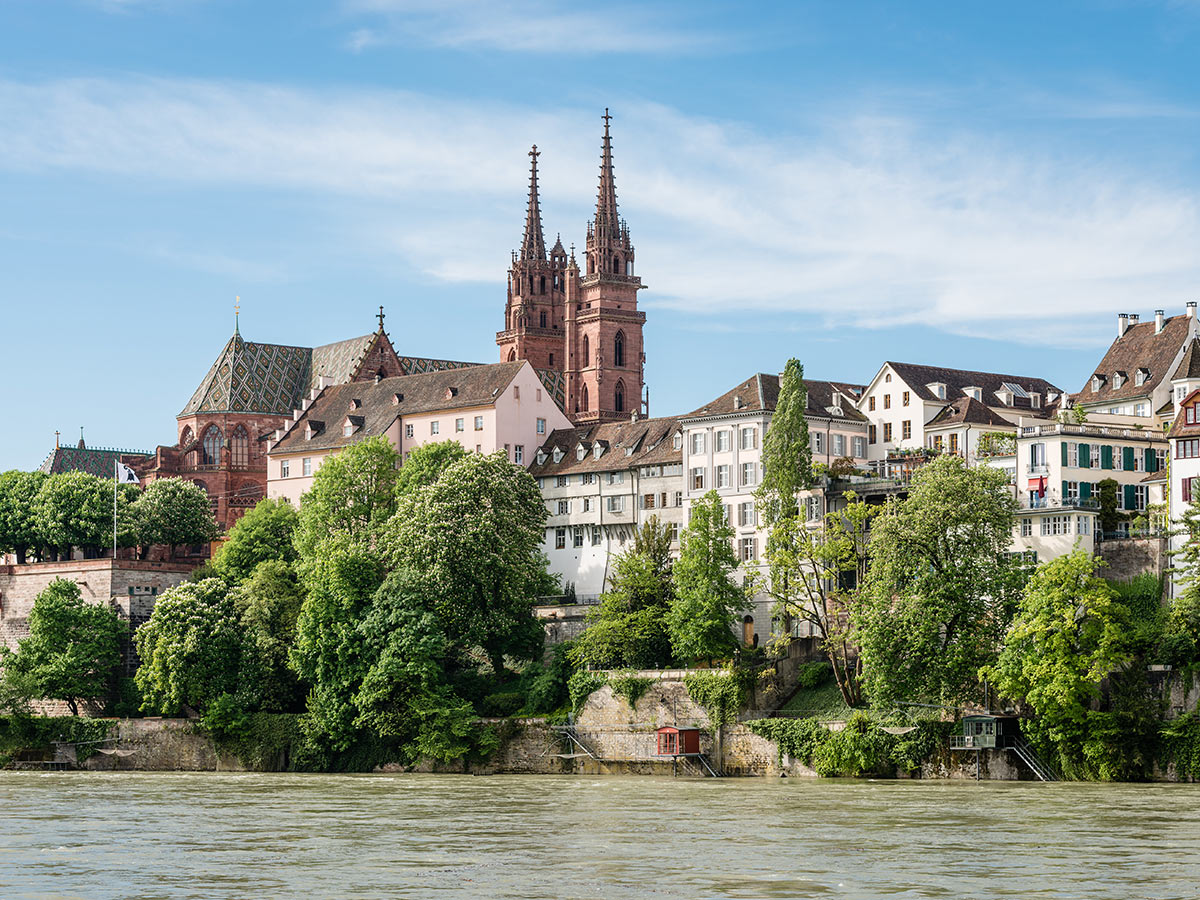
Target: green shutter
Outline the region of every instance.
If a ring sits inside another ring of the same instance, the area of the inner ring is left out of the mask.
[[[1146,448],[1144,452],[1145,471],[1149,472],[1157,472],[1157,454],[1153,448]]]
[[[1124,490],[1125,510],[1132,510],[1136,509],[1136,486],[1131,484],[1129,485],[1124,485]]]
[[[1114,469],[1113,453],[1113,449],[1112,445],[1101,445],[1101,469]]]
[[[1090,499],[1092,495],[1092,484],[1088,482],[1080,482],[1079,489],[1079,495],[1081,501]]]
[[[1135,448],[1126,446],[1122,448],[1122,468],[1126,471],[1134,471],[1135,467],[1134,458]]]
[[[1064,505],[1065,505],[1068,494],[1068,483],[1065,479],[1061,484],[1061,494],[1060,496]]]
[[[1068,465],[1068,449],[1066,440],[1060,443],[1061,449],[1061,463],[1064,467]]]
[[[1083,468],[1090,468],[1091,466],[1090,445],[1085,443],[1079,443],[1078,446],[1079,466]]]

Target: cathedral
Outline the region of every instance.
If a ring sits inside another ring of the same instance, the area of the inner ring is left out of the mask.
[[[504,330],[497,333],[501,361],[528,359],[561,402],[565,413],[577,425],[622,420],[645,413],[643,331],[645,313],[637,309],[637,293],[643,286],[634,269],[634,250],[627,225],[618,215],[609,116],[605,110],[596,212],[586,230],[585,271],[581,272],[572,247],[569,255],[559,238],[547,253],[541,219],[537,179],[538,149],[532,147],[529,195],[523,240],[519,251],[514,251],[508,277]]]

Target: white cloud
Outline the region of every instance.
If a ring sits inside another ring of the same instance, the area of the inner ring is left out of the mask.
[[[637,246],[640,272],[651,287],[644,302],[687,310],[714,321],[762,313],[815,315],[832,324],[878,327],[921,322],[955,333],[1073,346],[1106,340],[1115,310],[1181,309],[1200,277],[1200,210],[1194,190],[1110,158],[1045,152],[979,134],[932,132],[915,122],[848,115],[843,120],[812,122],[804,136],[767,136],[734,123],[699,119],[650,103],[625,103],[614,123],[618,191]],[[141,80],[0,83],[0,120],[22,124],[0,131],[0,168],[47,173],[81,171],[184,187],[216,185],[313,195],[357,223],[345,242],[384,261],[401,258],[433,279],[501,284],[509,249],[517,245],[523,220],[528,142],[540,144],[543,216],[549,241],[562,228],[564,243],[582,243],[582,227],[594,201],[600,128],[595,112],[454,101],[409,93],[307,92],[256,84]]]
[[[717,36],[678,25],[682,12],[668,20],[667,15],[637,3],[606,4],[598,8],[573,9],[551,0],[349,0],[343,5],[349,17],[370,19],[377,27],[355,29],[346,44],[356,53],[368,47],[390,44],[426,44],[446,48],[466,49],[479,48],[521,53],[565,54],[689,52],[717,45]]]

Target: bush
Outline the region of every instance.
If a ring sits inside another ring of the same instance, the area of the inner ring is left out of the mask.
[[[483,715],[487,716],[507,718],[514,715],[521,711],[526,705],[526,696],[519,691],[509,691],[489,694],[483,698],[481,705],[481,711]]]
[[[752,732],[776,743],[780,756],[787,755],[811,767],[821,776],[861,777],[867,775],[893,776],[897,769],[909,772],[916,771],[943,746],[953,725],[945,722],[923,721],[905,735],[892,735],[884,731],[863,712],[851,717],[842,731],[832,731],[813,719],[769,719],[746,722]]]
[[[796,678],[798,686],[803,689],[812,689],[823,685],[832,675],[832,666],[826,661],[814,661],[802,664],[798,669]]]
[[[638,702],[655,683],[656,679],[648,677],[639,677],[629,673],[624,673],[619,676],[610,679],[609,683],[615,696],[620,697],[626,701],[632,712],[636,707]]]
[[[735,668],[721,671],[693,672],[685,676],[684,683],[692,700],[704,709],[713,727],[720,727],[735,721],[738,713],[746,706],[753,673],[746,669]]]
[[[568,681],[568,690],[571,712],[577,716],[591,694],[605,685],[607,679],[601,674],[581,669],[571,675]]]

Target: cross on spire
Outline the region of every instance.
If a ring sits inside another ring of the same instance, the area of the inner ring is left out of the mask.
[[[383,333],[384,329],[384,319],[385,317],[384,308],[381,304],[379,307],[378,319],[379,321],[379,332]]]
[[[520,257],[522,261],[537,260],[544,260],[546,256],[540,211],[537,177],[537,160],[540,155],[535,143],[528,154],[531,159],[531,166],[529,196],[527,207],[527,216]]]

